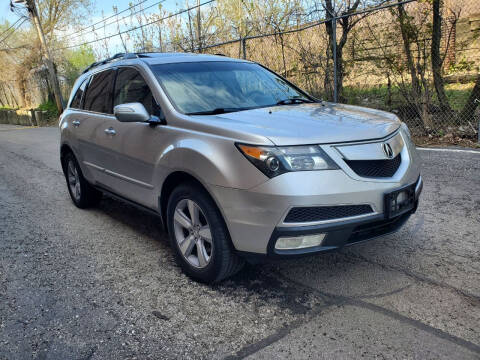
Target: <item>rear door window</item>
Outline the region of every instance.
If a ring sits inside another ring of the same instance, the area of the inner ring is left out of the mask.
[[[113,114],[112,99],[113,81],[115,72],[112,70],[106,70],[96,74],[94,74],[86,92],[84,104],[84,109],[96,112],[102,113]]]
[[[120,68],[117,75],[114,94],[114,106],[121,104],[136,102],[142,103],[149,114],[154,114],[154,99],[151,90],[139,72],[133,68]]]

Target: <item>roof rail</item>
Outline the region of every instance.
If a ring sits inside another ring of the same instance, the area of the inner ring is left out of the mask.
[[[106,64],[113,61],[129,59],[138,58],[138,54],[134,53],[117,53],[111,57],[104,60],[98,61],[93,63],[86,68],[82,73],[83,74],[95,67]]]

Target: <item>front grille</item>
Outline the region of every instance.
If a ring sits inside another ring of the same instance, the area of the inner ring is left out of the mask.
[[[327,206],[305,207],[295,207],[290,210],[284,221],[286,223],[291,223],[310,222],[330,220],[343,218],[362,215],[373,213],[373,210],[370,205],[340,205],[338,206]]]
[[[401,154],[398,154],[395,158],[386,160],[344,160],[349,167],[358,175],[362,177],[391,177],[395,174],[399,167],[401,163]]]

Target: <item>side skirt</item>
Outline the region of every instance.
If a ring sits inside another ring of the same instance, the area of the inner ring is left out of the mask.
[[[109,190],[104,187],[99,185],[95,185],[94,187],[98,190],[107,195],[115,199],[128,204],[144,212],[149,213],[149,214],[157,217],[160,218],[161,224],[163,229],[165,230],[166,228],[162,217],[160,213],[159,213],[155,210],[142,205],[138,203],[128,199]]]

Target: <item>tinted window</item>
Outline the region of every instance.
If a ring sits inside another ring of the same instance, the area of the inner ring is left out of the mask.
[[[97,112],[106,113],[112,113],[112,91],[114,74],[114,70],[107,70],[102,72],[101,72],[94,75],[88,87],[85,97],[84,105],[84,109]]]
[[[86,85],[88,81],[85,79],[79,87],[70,105],[71,108],[81,109],[82,101],[82,97],[84,93],[86,86]]]
[[[114,106],[125,103],[138,102],[142,103],[149,114],[153,114],[153,104],[154,100],[151,92],[147,84],[138,71],[132,68],[121,68],[118,72],[115,85],[114,100]]]
[[[193,62],[191,63],[177,63],[153,65],[152,69],[171,100],[181,112],[188,113],[203,112],[221,108],[229,110],[265,107],[275,105],[280,101],[288,99],[300,99],[309,100],[308,96],[301,92],[279,77],[257,64],[238,62]]]

